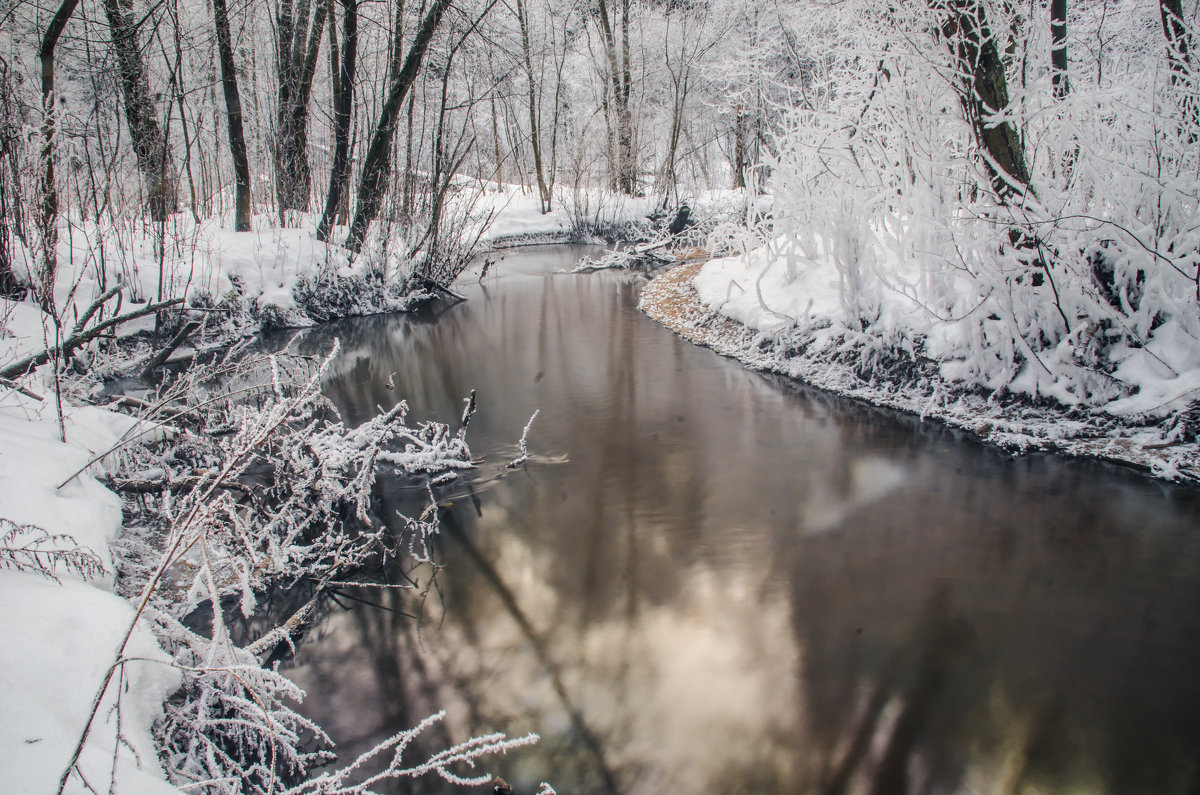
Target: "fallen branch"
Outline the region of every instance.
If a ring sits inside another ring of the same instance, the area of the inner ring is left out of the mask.
[[[96,299],[85,311],[81,317],[79,317],[72,331],[72,336],[83,331],[87,324],[96,313],[108,300],[119,292],[121,288],[120,283],[107,291]]]
[[[25,396],[40,402],[44,401],[44,397],[36,393],[16,382],[8,378],[0,378],[0,385],[18,392]]]
[[[193,320],[186,323],[183,327],[170,341],[165,347],[154,356],[142,371],[143,379],[149,380],[154,371],[164,364],[171,354],[196,330],[202,325],[200,321]]]
[[[173,494],[191,490],[202,482],[202,477],[188,477],[177,480],[119,479],[111,481],[111,486],[116,492],[124,494],[155,494],[169,491]],[[251,487],[236,481],[231,480],[215,484],[217,488],[225,490],[236,490],[249,493]]]
[[[325,583],[320,583],[312,597],[283,623],[263,636],[253,643],[245,647],[245,651],[262,660],[281,643],[292,643],[315,610],[325,587]]]
[[[85,332],[74,333],[59,346],[23,358],[0,369],[0,378],[10,379],[27,373],[31,370],[48,362],[56,352],[70,351],[95,339],[110,329],[128,321],[144,317],[183,303],[183,297],[148,305],[138,310],[103,321]]]

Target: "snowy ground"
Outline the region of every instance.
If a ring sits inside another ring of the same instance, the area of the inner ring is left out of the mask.
[[[110,448],[133,424],[132,418],[93,408],[68,408],[63,421],[67,442],[61,442],[53,400],[37,401],[6,389],[0,396],[0,513],[4,534],[0,573],[0,672],[0,701],[4,706],[4,719],[0,724],[0,764],[4,771],[4,791],[14,793],[54,793],[82,734],[98,688],[135,616],[130,604],[114,593],[109,543],[121,528],[121,501],[86,472],[58,488],[97,454]],[[108,688],[79,761],[80,771],[96,791],[105,792],[111,779],[121,792],[151,793],[176,791],[164,783],[149,728],[179,680],[149,631],[139,628],[126,652],[130,660],[120,669],[121,686]],[[59,565],[52,570],[59,582],[35,571],[15,571],[15,563],[29,559],[15,548],[37,546],[41,561],[50,561],[48,550],[70,548],[70,541],[38,541],[36,532],[19,532],[13,525],[33,525],[53,535],[66,534],[97,558],[105,570],[89,580]],[[82,782],[75,776],[65,791],[87,792]]]

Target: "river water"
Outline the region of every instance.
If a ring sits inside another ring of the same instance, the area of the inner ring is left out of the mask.
[[[422,740],[430,748],[485,732],[539,733],[540,744],[484,763],[525,795],[547,780],[560,793],[689,793],[1196,792],[1200,782],[1200,494],[1115,467],[1038,455],[1014,459],[952,431],[756,373],[681,340],[635,310],[640,282],[621,274],[564,275],[582,250],[561,246],[507,253],[478,286],[471,274],[459,284],[471,300],[417,316],[364,319],[324,329],[311,345],[339,335],[346,351],[324,388],[352,423],[405,397],[417,417],[456,423],[468,391],[478,389],[478,409],[467,440],[483,462],[469,486],[450,487],[431,566],[404,567],[419,588],[348,591],[301,646],[289,672],[308,692],[305,711],[327,728],[347,758],[440,708],[448,718]],[[421,490],[387,487],[388,506],[421,510]],[[526,466],[505,470],[532,412]],[[396,792],[444,791],[428,779],[396,785]]]

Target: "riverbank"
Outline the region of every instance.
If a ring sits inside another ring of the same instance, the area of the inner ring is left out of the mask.
[[[855,359],[841,355],[835,357],[787,344],[780,335],[752,329],[704,304],[692,282],[706,264],[702,262],[674,266],[647,283],[638,307],[653,319],[692,342],[739,361],[754,369],[782,374],[834,393],[943,422],[971,432],[985,441],[1016,453],[1043,451],[1129,464],[1166,480],[1200,483],[1200,444],[1164,442],[1157,430],[1121,423],[1108,416],[1067,412],[1047,405],[1036,405],[1016,399],[1001,401],[992,396],[967,391],[923,371],[920,378],[904,383],[862,379]]]

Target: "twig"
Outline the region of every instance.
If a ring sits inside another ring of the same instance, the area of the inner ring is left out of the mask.
[[[529,431],[535,419],[540,412],[540,409],[534,411],[523,430],[522,436],[519,441],[519,449],[520,455],[506,466],[508,468],[515,468],[520,466],[527,462],[528,458],[527,439]]]
[[[325,587],[325,582],[318,584],[317,588],[311,599],[293,613],[285,622],[269,632],[258,640],[245,647],[245,650],[257,658],[261,658],[281,643],[292,641],[307,622],[311,614],[315,611]]]
[[[0,384],[19,393],[36,400],[40,402],[44,401],[44,397],[36,393],[16,382],[8,378],[0,378]]]

